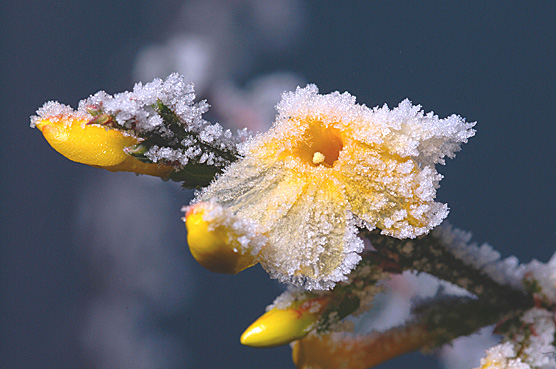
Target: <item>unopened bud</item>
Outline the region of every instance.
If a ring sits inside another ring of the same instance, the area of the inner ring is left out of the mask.
[[[264,314],[247,328],[242,335],[240,340],[243,345],[254,347],[269,347],[283,345],[302,338],[306,336],[314,327],[329,299],[316,299],[293,303],[290,307],[283,309],[274,308]]]
[[[235,229],[227,223],[233,215],[222,213],[223,208],[214,209],[215,204],[207,203],[199,203],[182,209],[186,211],[185,223],[188,232],[187,237],[188,244],[192,255],[202,266],[216,273],[235,274],[255,264],[255,257],[256,253],[248,246],[242,245],[238,240],[243,236],[240,229]],[[216,217],[210,210],[221,211]]]

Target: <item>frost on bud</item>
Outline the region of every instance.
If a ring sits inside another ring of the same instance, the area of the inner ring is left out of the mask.
[[[38,127],[56,150],[72,160],[114,171],[127,171],[158,176],[181,182],[185,188],[196,188],[208,185],[214,176],[238,157],[236,145],[247,138],[248,134],[245,130],[235,135],[216,123],[212,124],[201,117],[210,106],[204,101],[195,102],[193,85],[184,81],[183,77],[173,73],[165,80],[157,79],[145,84],[137,83],[132,90],[112,95],[101,91],[79,102],[77,110],[56,102],[48,102],[37,111],[37,115],[31,117],[31,127]]]
[[[267,238],[258,234],[248,223],[240,221],[229,212],[211,201],[207,203],[199,203],[181,209],[187,213],[184,219],[187,230],[187,240],[192,255],[202,266],[216,273],[235,274],[257,263],[256,257]]]
[[[273,308],[264,314],[248,327],[242,335],[240,340],[243,345],[254,347],[269,347],[283,345],[302,338],[306,336],[315,326],[328,302],[327,297],[295,302],[285,309],[277,308]]]

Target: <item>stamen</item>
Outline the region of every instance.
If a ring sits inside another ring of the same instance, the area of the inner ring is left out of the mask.
[[[312,160],[313,164],[317,165],[323,163],[325,160],[325,156],[321,153],[317,151],[317,152],[314,153]]]

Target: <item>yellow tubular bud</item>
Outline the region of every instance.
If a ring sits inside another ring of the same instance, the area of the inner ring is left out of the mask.
[[[432,342],[433,337],[424,326],[413,326],[408,328],[394,329],[383,333],[366,336],[347,336],[339,332],[318,336],[311,335],[292,344],[292,359],[298,369],[335,369],[339,368],[354,369],[368,369],[393,358],[419,349]]]
[[[186,213],[185,222],[187,230],[187,239],[190,251],[194,258],[204,267],[215,273],[235,274],[255,264],[255,257],[250,250],[242,247],[238,240],[240,236],[234,230],[224,224],[219,224],[215,221],[207,221],[204,217],[208,211],[203,202],[189,207]]]
[[[286,344],[304,337],[313,329],[329,299],[321,298],[302,302],[297,302],[285,309],[280,309],[274,308],[264,314],[247,328],[240,338],[241,344],[253,347],[272,347]]]
[[[126,154],[124,148],[138,143],[140,139],[116,129],[107,128],[96,124],[87,124],[87,118],[67,116],[62,118],[48,119],[41,119],[36,122],[36,127],[42,132],[44,137],[54,149],[67,158],[73,161],[113,171],[126,171],[163,177],[167,177],[172,172],[172,167],[153,164],[144,163]]]

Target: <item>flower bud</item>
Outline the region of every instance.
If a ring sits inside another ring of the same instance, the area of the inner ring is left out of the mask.
[[[204,267],[216,273],[235,274],[255,264],[255,258],[258,248],[255,242],[246,235],[241,225],[233,221],[233,214],[221,213],[222,209],[210,203],[200,203],[181,209],[186,211],[185,223],[187,230],[187,240],[192,256]]]
[[[169,166],[144,163],[126,154],[124,148],[135,145],[139,142],[138,138],[123,131],[94,124],[89,124],[86,116],[78,115],[74,116],[68,115],[59,117],[49,117],[37,119],[35,124],[48,142],[54,149],[67,158],[76,162],[113,171],[126,171],[163,177],[168,177],[173,169]]]
[[[273,308],[264,314],[248,327],[242,335],[240,340],[243,345],[254,347],[269,347],[283,345],[302,338],[306,336],[314,327],[329,299],[320,298],[308,300],[309,301],[296,302],[286,309]]]
[[[343,332],[335,332],[319,336],[313,335],[307,337],[293,343],[292,348],[292,359],[298,369],[333,369],[337,368],[356,369],[365,369],[373,367],[393,358],[421,348],[432,342],[433,338],[425,326],[419,326],[406,327],[363,336],[347,335]]]

